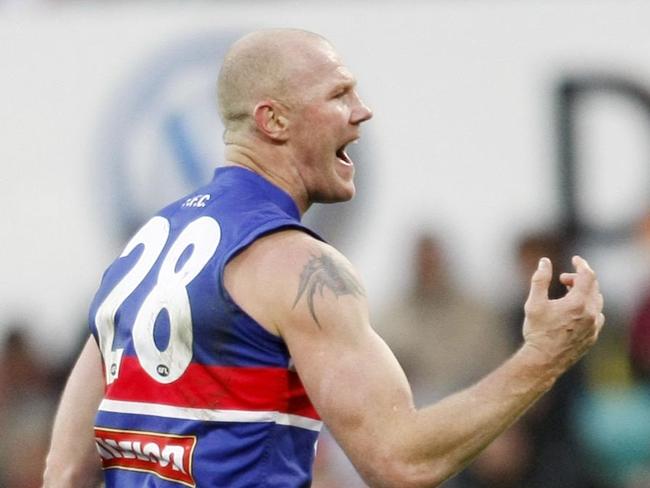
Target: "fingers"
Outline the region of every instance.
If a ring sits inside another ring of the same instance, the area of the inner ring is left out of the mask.
[[[570,273],[566,272],[559,275],[559,281],[569,289],[571,289],[574,285],[577,277],[577,273]],[[599,284],[597,279],[596,279],[593,286],[596,292],[599,292]]]
[[[596,305],[596,311],[597,309],[599,313],[600,312],[603,310],[604,303],[604,299],[602,294],[601,293],[597,293],[596,300],[595,299]]]
[[[528,299],[530,302],[548,300],[548,290],[552,277],[552,263],[548,258],[544,257],[539,260],[538,266],[532,276],[531,281],[530,291]]]
[[[605,321],[605,317],[603,313],[600,313],[596,321],[597,335],[598,333],[599,335],[600,331],[604,325]]]
[[[600,334],[605,322],[605,317],[603,313],[600,313],[596,319],[594,326],[593,340],[594,344],[597,340]]]
[[[578,274],[574,273],[565,272],[560,274],[559,279],[563,284],[570,284],[574,281]]]
[[[583,294],[588,294],[596,282],[596,276],[594,272],[590,267],[586,260],[579,256],[573,256],[572,262],[576,270],[575,274],[574,282],[572,286],[572,291]]]
[[[572,262],[576,269],[576,273],[563,273],[560,279],[565,284],[572,287],[570,293],[575,289],[574,298],[576,293],[582,294],[585,305],[585,311],[587,311],[589,316],[593,317],[594,334],[593,337],[594,342],[598,337],[605,322],[605,317],[602,312],[604,304],[604,299],[599,289],[599,284],[595,273],[584,259],[578,256],[574,256]]]
[[[575,281],[576,277],[576,273],[562,273],[559,277],[559,281],[569,289],[574,286]]]

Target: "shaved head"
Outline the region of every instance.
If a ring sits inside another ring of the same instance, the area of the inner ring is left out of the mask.
[[[269,29],[257,31],[247,35],[236,42],[227,53],[219,74],[217,90],[219,114],[227,131],[237,130],[252,114],[257,103],[264,99],[272,99],[291,107],[300,97],[299,90],[295,90],[295,78],[307,69],[310,56],[316,46],[325,46],[333,52],[330,44],[323,37],[311,32],[295,29]]]
[[[327,40],[311,32],[295,29],[273,29],[253,32],[235,42],[226,55],[219,74],[217,91],[220,116],[225,128],[223,135],[225,160],[227,164],[245,167],[264,176],[292,195],[303,213],[313,202],[337,202],[349,200],[354,194],[354,163],[345,148],[360,137],[360,125],[372,117],[372,111],[363,103],[356,90],[356,79]]]

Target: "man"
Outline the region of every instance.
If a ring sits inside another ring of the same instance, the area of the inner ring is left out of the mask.
[[[55,423],[44,486],[84,486],[101,458],[107,486],[255,486],[286,487],[309,486],[316,435],[322,418],[365,480],[372,486],[436,486],[459,470],[549,388],[594,343],[603,324],[602,300],[594,274],[583,258],[574,258],[575,271],[560,278],[571,290],[563,300],[549,301],[546,294],[552,276],[551,263],[544,258],[533,276],[524,327],[525,344],[514,356],[476,385],[424,409],[416,410],[403,372],[389,349],[370,327],[364,288],[348,260],[301,225],[298,218],[315,202],[339,202],[354,197],[354,166],[344,148],[359,137],[359,126],[372,116],[355,91],[355,79],[326,40],[305,31],[281,29],[256,32],[238,41],[227,54],[218,80],[219,109],[225,126],[226,168],[218,169],[213,182],[163,210],[134,235],[119,259],[107,271],[91,308],[91,337],[71,375]],[[90,432],[95,424],[96,447]]]

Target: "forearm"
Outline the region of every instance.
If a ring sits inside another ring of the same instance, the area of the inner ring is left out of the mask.
[[[54,424],[44,477],[44,488],[85,487],[97,486],[98,476],[100,468],[99,459],[94,442],[93,429],[95,413],[103,395],[104,385],[100,355],[96,345],[91,337],[84,348],[69,378],[61,400]]]
[[[510,425],[550,388],[562,371],[548,366],[546,358],[542,357],[535,349],[525,346],[499,368],[471,387],[448,397],[433,405],[405,416],[398,435],[402,440],[395,451],[404,453],[402,461],[417,486],[435,486],[460,470],[484,448]]]
[[[332,376],[331,381],[318,383],[309,393],[317,402],[321,416],[370,487],[435,487],[457,472],[512,423],[549,388],[563,371],[564,366],[558,367],[551,357],[530,346],[525,346],[502,365],[473,386],[420,410],[414,407],[410,389],[401,369],[385,344],[374,335],[366,341],[367,348],[341,347],[338,356],[323,360]],[[327,357],[328,350],[311,350],[309,357]],[[309,383],[314,370],[303,369],[303,381]],[[302,366],[299,355],[297,366]]]
[[[409,440],[398,444],[397,452],[404,452],[403,463],[413,486],[435,486],[459,470],[551,387],[557,378],[593,346],[604,323],[602,311],[603,299],[593,272],[582,258],[574,257],[573,262],[577,272],[560,275],[560,281],[571,289],[566,296],[557,300],[549,300],[547,291],[552,278],[552,268],[549,259],[541,259],[531,281],[530,293],[525,305],[526,317],[523,329],[525,345],[507,362],[474,386],[421,411],[413,413],[401,422],[402,437]]]
[[[68,454],[68,465],[64,462],[60,463],[52,463],[48,462],[45,471],[43,488],[67,488],[71,487],[86,488],[98,488],[101,484],[101,475],[100,466],[97,461],[96,456],[82,455],[74,451]],[[79,449],[86,451],[83,446]]]

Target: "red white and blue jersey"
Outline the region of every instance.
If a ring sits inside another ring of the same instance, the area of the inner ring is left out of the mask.
[[[317,437],[322,424],[306,394],[283,341],[260,326],[233,301],[223,286],[223,271],[227,262],[259,237],[286,228],[301,229],[316,236],[301,225],[299,211],[290,196],[255,173],[239,167],[218,168],[211,183],[160,211],[133,236],[120,256],[107,270],[90,308],[89,324],[103,355],[106,390],[96,418],[95,439],[104,470],[107,488],[152,487],[176,488],[180,486],[232,488],[255,487],[309,487]]]

